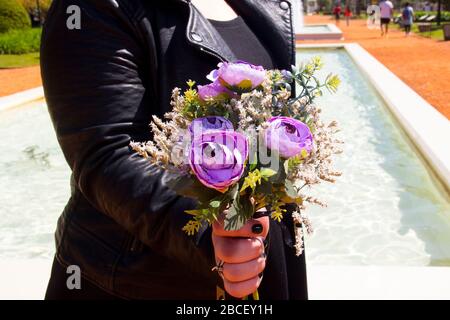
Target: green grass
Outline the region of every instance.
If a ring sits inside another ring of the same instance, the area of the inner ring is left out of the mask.
[[[442,25],[439,27],[435,24],[432,25],[431,31],[423,32],[419,32],[419,29],[417,24],[413,24],[412,29],[411,31],[416,34],[424,37],[429,38],[436,40],[444,40],[444,33],[442,27]],[[398,29],[405,30],[402,28],[397,25]]]
[[[16,68],[32,66],[40,64],[39,63],[39,52],[35,52],[33,53],[24,54],[18,55],[0,55],[0,69],[5,68]]]
[[[419,32],[418,27],[417,25],[413,25],[412,31],[417,34],[424,37],[431,38],[437,40],[444,40],[444,33],[442,28],[442,24],[440,28],[437,28],[437,26],[432,25],[432,30],[428,32]]]
[[[30,29],[13,30],[0,34],[0,54],[20,54],[31,53],[39,51],[41,36],[42,28],[28,28]]]
[[[431,38],[437,40],[444,40],[444,34],[442,29],[438,30],[434,30],[430,32],[426,32],[420,33],[418,31],[414,31],[418,34],[425,37]]]

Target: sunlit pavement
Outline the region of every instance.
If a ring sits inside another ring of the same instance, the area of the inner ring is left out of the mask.
[[[450,41],[438,41],[422,37],[414,34],[406,38],[403,31],[392,25],[390,29],[388,38],[381,38],[379,30],[368,29],[366,20],[352,20],[348,27],[343,19],[338,26],[342,31],[344,38],[343,42],[355,42],[359,44],[412,88],[446,117],[450,119],[450,87],[447,82],[450,77],[450,65],[449,61],[450,51]],[[336,22],[329,16],[315,16],[305,16],[305,24],[319,24]],[[316,41],[298,41],[298,44],[336,42],[336,40],[318,40]]]
[[[407,267],[335,266],[308,266],[308,280],[310,300],[363,299],[450,299],[450,267]],[[0,262],[0,300],[41,300],[44,296],[51,267],[52,260],[9,260]]]

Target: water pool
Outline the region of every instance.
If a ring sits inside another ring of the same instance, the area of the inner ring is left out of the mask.
[[[42,100],[19,108],[0,112],[0,178],[0,258],[50,258],[54,252],[53,234],[56,227],[56,221],[69,197],[70,192],[69,183],[70,172],[58,145],[45,104]]]
[[[336,25],[332,24],[319,24],[317,25],[305,25],[296,30],[296,39],[301,40],[314,40],[329,39],[333,39],[338,40],[342,38],[342,32]]]
[[[310,207],[309,212],[316,229],[315,234],[307,240],[307,254],[308,262],[315,265],[450,265],[450,203],[447,195],[440,191],[430,174],[388,112],[383,102],[362,75],[344,50],[302,50],[299,54],[299,61],[318,55],[322,56],[326,64],[322,75],[332,72],[340,74],[343,82],[337,94],[324,96],[318,102],[323,108],[324,118],[339,120],[342,129],[341,136],[346,142],[344,149],[345,153],[338,158],[337,167],[345,173],[335,185],[324,185],[315,192],[330,205],[326,209]],[[0,113],[0,251],[0,258],[50,258],[54,253],[53,235],[58,217],[69,197],[69,169],[60,150],[44,103],[39,102]]]
[[[323,33],[327,33],[331,32],[330,28],[326,25],[307,25],[300,28],[300,33],[309,34]]]
[[[322,56],[326,66],[321,72],[322,77],[331,72],[339,74],[343,82],[336,95],[327,94],[316,101],[322,107],[324,119],[336,119],[340,124],[342,130],[340,134],[345,143],[344,153],[338,157],[337,166],[344,174],[335,185],[322,185],[315,193],[329,204],[327,208],[310,207],[309,214],[315,226],[315,234],[307,240],[307,256],[309,263],[321,265],[413,265],[417,266],[434,265],[450,265],[450,203],[448,195],[442,191],[436,181],[390,114],[382,100],[358,69],[344,49],[302,49],[297,56],[298,62],[316,56]]]

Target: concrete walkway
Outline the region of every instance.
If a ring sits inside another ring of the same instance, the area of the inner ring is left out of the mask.
[[[309,295],[311,300],[360,300],[373,299],[377,300],[406,299],[450,299],[450,268],[446,267],[383,267],[361,266],[308,266]],[[50,274],[51,260],[0,260],[0,300],[41,300],[44,296],[48,279]]]
[[[341,42],[354,42],[358,43],[426,100],[450,120],[450,87],[449,83],[450,75],[450,41],[438,41],[422,37],[414,34],[409,37],[405,37],[404,33],[391,24],[388,38],[381,38],[379,30],[371,30],[367,28],[366,20],[352,20],[347,28],[345,21],[340,22],[339,27],[343,32],[344,40]],[[333,23],[334,19],[328,16],[315,16],[305,16],[305,24]],[[318,41],[297,41],[302,44],[336,42],[336,40],[320,40]]]

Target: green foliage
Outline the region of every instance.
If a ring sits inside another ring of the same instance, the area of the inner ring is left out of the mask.
[[[206,101],[202,101],[199,96],[198,91],[194,87],[197,82],[190,80],[187,81],[188,89],[184,91],[183,96],[185,100],[185,106],[182,112],[183,116],[188,119],[191,120],[202,117],[211,116],[222,116],[226,118],[230,117],[229,113],[226,109],[221,102],[222,102],[228,99],[227,97],[221,97],[219,96],[213,99]]]
[[[296,83],[300,86],[301,90],[300,94],[290,102],[294,102],[304,98],[306,99],[305,103],[309,104],[313,102],[315,98],[323,95],[323,88],[325,88],[331,93],[335,93],[340,85],[340,80],[337,75],[329,74],[326,78],[324,82],[321,82],[319,78],[316,76],[316,72],[322,69],[323,63],[320,57],[313,57],[310,61],[301,65],[300,67],[292,66],[292,74]]]
[[[417,11],[416,10],[415,15],[416,20],[425,15],[432,15],[437,16],[437,12],[435,11],[428,12],[424,11]],[[450,22],[450,11],[441,11],[441,22]]]
[[[299,206],[304,202],[299,191],[303,188],[296,185],[292,174],[310,155],[305,149],[300,154],[287,160],[275,154],[276,151],[271,150],[270,155],[273,159],[278,159],[280,170],[276,171],[266,167],[258,160],[258,153],[245,164],[245,170],[239,181],[226,190],[217,191],[205,188],[194,178],[187,174],[166,184],[181,195],[199,200],[197,209],[186,212],[194,217],[182,229],[189,235],[195,234],[205,222],[211,224],[216,221],[224,212],[224,230],[236,230],[241,228],[259,209],[268,208],[273,219],[280,222],[286,212],[286,205],[291,204]],[[292,66],[292,72],[275,70],[269,71],[270,80],[266,86],[261,87],[263,94],[270,91],[272,100],[266,103],[274,108],[269,113],[302,119],[314,132],[313,119],[309,117],[306,107],[326,89],[331,93],[335,93],[341,81],[336,75],[331,74],[320,80],[316,73],[323,68],[323,62],[319,57],[315,57],[308,62],[298,67]],[[183,92],[183,106],[182,115],[189,120],[210,115],[221,115],[229,119],[235,124],[239,122],[239,115],[222,107],[225,101],[218,101],[214,99],[207,101],[200,99],[197,92],[194,88],[195,82],[187,81],[188,89]],[[301,91],[299,95],[292,97],[292,85],[298,85]],[[242,90],[250,84],[242,82]],[[302,98],[300,105],[294,103]]]
[[[31,27],[31,22],[29,16],[24,7],[19,4],[16,0],[0,0],[0,33],[3,33],[13,29],[23,29]]]
[[[269,168],[262,168],[261,170],[257,169],[253,169],[255,170],[249,172],[247,176],[245,177],[244,182],[239,192],[243,192],[246,191],[248,187],[249,188],[254,192],[257,186],[261,184],[262,180],[268,181],[269,178],[277,174],[277,172]]]
[[[40,47],[41,33],[42,30],[39,28],[32,28],[34,29],[12,30],[7,32],[0,35],[0,54],[23,54],[27,53],[38,52]]]
[[[217,197],[220,193],[214,189],[210,188],[206,188],[196,179],[192,179],[192,176],[188,174],[179,173],[168,173],[163,177],[163,181],[165,185],[166,185],[175,191],[180,195],[191,198],[195,199],[202,203],[207,203],[212,199]]]
[[[36,52],[32,53],[17,55],[5,55],[1,54],[0,57],[0,69],[5,68],[19,68],[37,65],[39,64],[39,52]]]
[[[32,15],[37,13],[37,1],[35,0],[17,0],[26,10],[28,13]],[[39,0],[39,5],[41,16],[41,18],[45,20],[46,17],[49,9],[52,2],[52,0]]]

